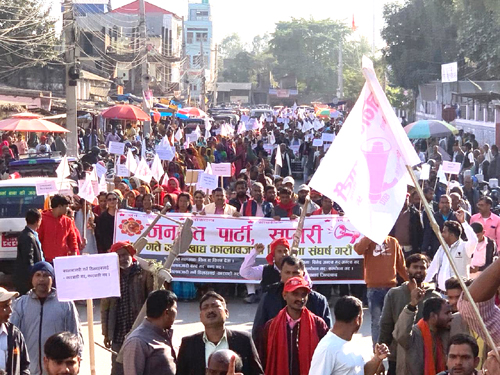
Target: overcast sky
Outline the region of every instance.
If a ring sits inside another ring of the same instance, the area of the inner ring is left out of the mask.
[[[344,20],[350,27],[354,15],[358,33],[367,37],[371,43],[373,36],[373,26],[375,18],[375,38],[377,47],[381,47],[383,42],[380,37],[380,30],[382,26],[382,4],[395,1],[383,0],[287,0],[210,0],[215,40],[216,44],[226,36],[235,32],[239,34],[241,39],[245,42],[250,42],[254,36],[273,31],[276,22],[289,20],[293,17],[298,18],[330,19]],[[149,0],[149,2],[182,16],[187,16],[188,0]],[[53,14],[60,17],[60,6],[61,0],[44,0],[53,2]],[[131,0],[112,0],[113,9],[133,1]],[[202,2],[197,0],[191,2]]]

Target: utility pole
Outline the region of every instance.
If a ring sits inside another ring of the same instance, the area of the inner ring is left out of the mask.
[[[338,85],[337,96],[340,100],[343,96],[343,91],[344,87],[343,82],[343,52],[342,37],[339,42],[339,54],[338,61],[339,59],[338,72]]]
[[[78,157],[77,138],[77,84],[76,80],[70,78],[70,73],[75,70],[76,61],[75,57],[76,31],[73,4],[72,0],[64,0],[64,6],[63,21],[64,39],[65,61],[66,65],[65,69],[66,77],[65,83],[66,97],[66,128],[70,131],[67,136],[67,155],[73,157]]]
[[[214,60],[213,65],[214,63],[214,76],[215,76],[213,81],[213,105],[216,106],[218,97],[217,93],[218,73],[218,46],[216,43],[215,47]]]
[[[203,42],[203,38],[201,38],[200,41],[200,52],[201,74],[201,101],[200,106],[201,110],[205,111],[206,109],[205,102],[206,104],[206,83],[205,68],[204,57]]]
[[[145,4],[145,0],[139,0],[139,27],[140,45],[140,49],[139,53],[142,59],[141,74],[142,89],[143,103],[142,102],[143,111],[150,115],[150,110],[149,105],[146,99],[146,93],[149,89],[149,85],[150,79],[148,72],[148,64],[147,57],[148,55],[146,39],[147,39],[146,21]],[[144,121],[143,132],[143,136],[151,133],[151,121]]]

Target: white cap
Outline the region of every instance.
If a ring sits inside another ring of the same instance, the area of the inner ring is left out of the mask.
[[[283,179],[283,184],[291,183],[293,186],[295,182],[293,178],[294,177],[288,176]]]
[[[299,193],[301,191],[306,191],[310,192],[310,187],[306,184],[301,184],[298,189]]]
[[[10,292],[5,289],[6,288],[0,287],[0,302],[4,302],[10,300],[19,296],[19,293],[15,292]]]

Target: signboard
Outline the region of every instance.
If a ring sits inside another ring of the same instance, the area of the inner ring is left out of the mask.
[[[332,133],[322,133],[322,138],[323,142],[333,142],[334,140],[335,135]]]
[[[55,180],[45,180],[47,181],[42,181],[36,182],[36,194],[39,195],[43,195],[57,193],[58,191]]]
[[[277,89],[276,92],[276,96],[279,98],[287,98],[291,95],[290,94],[289,90],[283,89]]]
[[[269,252],[269,245],[275,238],[286,237],[291,243],[298,222],[284,219],[280,221],[256,217],[236,218],[225,216],[198,216],[191,216],[194,222],[193,241],[188,251],[177,259],[172,268],[172,274],[176,281],[259,283],[259,280],[245,280],[239,274],[239,269],[245,257],[256,243],[263,243],[267,248],[257,259],[257,264],[266,264],[265,257]],[[347,218],[334,215],[319,215],[305,218],[304,227],[299,246],[299,257],[304,260],[309,274],[316,284],[347,283],[363,283],[363,258],[354,251],[353,246],[360,238],[360,233],[355,230]],[[141,253],[141,257],[163,260],[168,254],[170,248],[179,231],[179,226],[161,217],[146,238],[149,242]],[[155,216],[135,211],[119,210],[115,222],[115,242],[128,240],[133,242],[140,236],[142,229],[154,220]],[[168,214],[171,218],[181,221],[185,220],[184,214]]]
[[[313,142],[313,146],[316,147],[322,147],[323,145],[323,140],[321,139],[314,139]]]
[[[206,189],[213,190],[218,187],[218,176],[206,173],[200,173],[199,178],[197,184],[197,189]]]
[[[441,66],[442,83],[449,82],[456,82],[458,79],[458,66],[457,62],[452,62],[454,63],[442,64]]]
[[[112,154],[119,155],[123,155],[124,153],[125,143],[116,142],[110,141],[109,146],[109,153]]]
[[[170,161],[174,158],[175,154],[175,153],[170,146],[166,146],[168,147],[157,147],[156,149],[156,153],[160,159],[161,160],[166,160]]]
[[[92,299],[111,297],[120,297],[119,265],[118,256],[116,253],[76,256],[55,257],[54,262],[54,266],[57,283],[57,296],[59,301],[68,301]]]
[[[212,163],[211,165],[212,169],[212,173],[217,176],[230,177],[231,177],[231,163]]]
[[[230,100],[232,103],[236,103],[238,102],[244,104],[249,103],[249,97],[247,96],[230,96]]]
[[[446,173],[459,175],[461,167],[461,163],[451,162],[447,161],[443,161],[442,168],[443,172]]]

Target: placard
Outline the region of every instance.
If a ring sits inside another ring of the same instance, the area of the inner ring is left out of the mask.
[[[451,82],[456,82],[458,79],[458,63],[456,62],[446,64],[442,64],[441,67],[442,83]]]
[[[299,153],[300,145],[293,145],[289,146],[290,150],[292,150],[295,155],[298,155]]]
[[[323,145],[323,140],[321,139],[316,139],[316,137],[313,141],[313,146],[316,147],[322,147]]]
[[[322,138],[323,142],[332,142],[334,141],[334,137],[335,137],[333,133],[322,133]]]
[[[191,133],[187,135],[186,136],[186,141],[189,143],[196,143],[198,139],[198,134],[196,133]]]
[[[264,243],[266,250],[257,256],[256,265],[267,264],[265,258],[269,251],[270,242],[283,236],[291,242],[296,230],[297,222],[284,219],[277,221],[270,219],[255,217],[236,218],[222,215],[189,215],[193,220],[193,240],[186,254],[181,254],[172,267],[172,274],[175,281],[230,283],[259,283],[259,280],[246,280],[238,273],[246,255],[250,253],[256,243]],[[363,283],[363,257],[354,252],[354,246],[362,237],[345,216],[331,215],[317,215],[305,218],[303,230],[299,243],[298,255],[305,262],[309,275],[315,284],[355,283]],[[179,231],[179,225],[161,217],[146,237],[148,243],[141,252],[141,257],[163,261]],[[115,216],[115,242],[127,240],[134,242],[141,233],[141,226],[146,227],[153,221],[156,216],[135,211],[119,210]],[[186,215],[173,213],[168,216],[182,222],[186,219]]]
[[[126,166],[125,164],[118,164],[117,167],[117,171],[116,176],[121,177],[128,177],[130,176],[130,172]]]
[[[111,154],[120,155],[124,155],[125,143],[116,142],[110,141],[109,146],[109,153]]]
[[[106,254],[56,257],[54,260],[54,266],[57,283],[57,297],[59,301],[69,301],[93,299],[112,297],[120,297],[119,262],[117,253],[108,253]]]
[[[175,154],[171,147],[169,146],[164,148],[162,147],[156,148],[156,153],[161,160],[165,160],[170,161],[174,158]]]
[[[423,164],[421,167],[420,176],[420,180],[428,180],[430,176],[430,171],[431,167],[430,164]]]
[[[217,176],[230,177],[231,177],[231,163],[212,163],[211,165],[213,174]]]
[[[186,185],[194,185],[198,182],[199,176],[199,175],[205,171],[201,170],[186,170],[186,174],[185,181]]]
[[[210,174],[204,173],[200,173],[198,182],[197,183],[197,188],[200,189],[206,189],[213,190],[218,187],[218,180],[219,180],[218,176]]]
[[[100,178],[106,174],[107,172],[107,168],[99,163],[98,163],[94,165],[95,170],[97,174],[98,178]]]
[[[248,122],[249,118],[249,116],[247,115],[242,115],[240,119],[240,121],[245,123]]]
[[[443,172],[446,173],[457,175],[460,173],[461,165],[461,163],[451,162],[447,161],[443,161],[442,166]]]
[[[39,195],[44,195],[49,194],[58,193],[58,189],[56,185],[56,181],[54,180],[43,180],[41,181],[37,181],[35,186],[36,188],[36,194]]]

